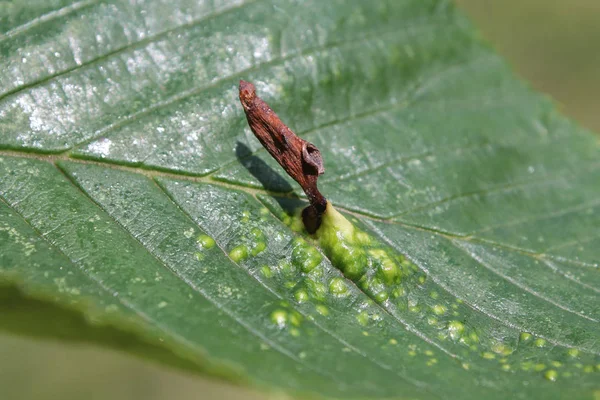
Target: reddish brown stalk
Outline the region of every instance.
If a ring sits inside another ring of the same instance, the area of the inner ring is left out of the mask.
[[[324,173],[323,161],[319,150],[311,143],[300,138],[284,124],[268,105],[256,95],[254,84],[241,80],[239,86],[239,97],[247,118],[250,127],[253,133],[270,154],[303,189],[309,200],[310,206],[303,210],[302,216],[305,226],[309,233],[314,233],[321,223],[321,218],[326,208],[327,201],[317,188],[317,182],[318,176]]]

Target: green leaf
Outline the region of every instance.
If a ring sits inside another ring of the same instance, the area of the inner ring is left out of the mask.
[[[108,344],[163,362],[276,392],[323,398],[555,398],[592,399],[600,397],[600,169],[599,139],[558,114],[551,103],[514,78],[505,63],[480,41],[468,22],[445,0],[334,1],[230,1],[64,2],[15,2],[3,7],[0,52],[0,325],[5,330]],[[327,169],[319,184],[327,198],[395,260],[403,262],[402,280],[392,296],[379,297],[348,279],[312,246],[317,242],[289,228],[295,207],[303,203],[300,190],[271,160],[250,132],[236,97],[239,78],[255,82],[259,93],[291,128],[321,149]]]

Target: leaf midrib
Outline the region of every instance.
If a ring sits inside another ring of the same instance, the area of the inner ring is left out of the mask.
[[[48,162],[54,165],[58,162],[63,161],[74,162],[86,165],[94,165],[143,175],[154,180],[160,177],[214,185],[235,190],[241,190],[254,196],[261,194],[270,196],[297,199],[301,199],[294,190],[287,192],[278,192],[256,187],[252,187],[232,182],[226,182],[215,178],[210,174],[202,176],[191,175],[184,172],[160,170],[156,168],[145,168],[138,166],[129,166],[107,161],[83,159],[72,157],[68,154],[55,154],[37,153],[32,151],[8,150],[0,150],[0,156],[28,158]],[[522,254],[538,260],[559,261],[583,267],[597,268],[597,266],[581,261],[550,256],[544,253],[538,253],[487,239],[475,237],[476,234],[460,235],[442,230],[394,219],[394,217],[381,217],[365,212],[344,207],[336,204],[337,208],[351,215],[355,215],[363,219],[371,220],[389,224],[397,225],[407,228],[433,233],[448,239],[490,244],[504,249]],[[528,181],[523,184],[530,184],[536,181]],[[498,185],[498,190],[502,190],[503,186]],[[437,202],[431,204],[436,206]]]

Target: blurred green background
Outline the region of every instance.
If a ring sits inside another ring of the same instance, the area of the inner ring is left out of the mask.
[[[471,16],[484,35],[513,66],[517,74],[529,81],[533,87],[553,97],[563,112],[577,120],[586,127],[600,133],[600,97],[600,0],[457,0],[458,4]],[[119,400],[143,398],[147,400],[170,399],[262,399],[259,394],[218,382],[208,380],[159,366],[112,350],[79,344],[75,345],[0,334],[0,398],[10,400],[101,399]]]
[[[531,83],[534,88],[553,97],[563,113],[573,118],[585,127],[600,133],[600,56],[600,1],[596,0],[456,0],[473,20],[486,37],[494,46],[512,65],[517,74]]]

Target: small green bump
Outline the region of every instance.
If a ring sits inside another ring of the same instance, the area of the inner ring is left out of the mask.
[[[559,361],[551,361],[551,365],[556,368],[560,368],[562,365],[563,364]]]
[[[520,341],[524,342],[529,341],[532,337],[531,333],[523,332],[520,335]]]
[[[438,363],[437,359],[433,358],[432,358],[428,360],[426,364],[428,366],[432,366]]]
[[[392,339],[389,340],[389,344],[393,345],[397,345],[398,344],[397,340],[392,338]]]
[[[534,370],[535,371],[540,372],[546,369],[546,365],[542,363],[537,363],[539,364],[535,364],[533,368]]]
[[[325,285],[312,279],[306,279],[305,283],[309,292],[310,296],[319,301],[324,301],[326,297],[327,291]]]
[[[329,290],[333,295],[338,296],[342,296],[346,294],[348,290],[348,288],[343,278],[336,277],[331,280],[329,286]]]
[[[419,276],[418,280],[419,284],[423,285],[426,281],[426,276],[424,275],[420,275],[422,276]]]
[[[503,364],[501,367],[502,370],[505,371],[510,371],[511,367],[509,364]]]
[[[215,246],[215,242],[213,238],[207,235],[202,235],[198,236],[197,241],[200,246],[205,249],[210,249]]]
[[[301,323],[303,318],[301,314],[295,311],[291,313],[289,319],[290,323],[295,326],[300,326]]]
[[[297,302],[299,303],[303,303],[307,301],[308,301],[309,297],[307,292],[303,289],[299,289],[301,290],[296,291],[294,295]]]
[[[263,232],[263,231],[258,228],[254,227],[250,232],[250,235],[253,240],[256,241],[263,241],[265,240],[265,236]]]
[[[195,253],[194,254],[195,258],[199,261],[200,261],[204,260],[205,256],[203,253],[197,252]]]
[[[377,303],[382,303],[386,301],[389,297],[388,293],[384,290],[379,292],[374,295],[374,298]]]
[[[445,314],[447,312],[447,308],[443,305],[438,304],[432,307],[432,309],[433,313],[440,316]]]
[[[546,340],[541,338],[538,338],[533,342],[535,346],[541,348],[546,346]]]
[[[261,272],[263,276],[267,278],[271,278],[273,277],[273,273],[272,269],[268,266],[265,265],[261,267]]]
[[[245,260],[248,256],[248,248],[244,245],[239,245],[235,247],[229,252],[229,256],[235,263]]]
[[[356,317],[357,321],[363,326],[367,326],[369,321],[369,316],[367,312],[365,311],[361,311]]]
[[[287,325],[288,317],[288,313],[284,310],[279,309],[274,311],[271,315],[271,320],[277,327],[281,329],[285,327]]]
[[[417,353],[415,352],[417,351],[411,350],[408,352],[408,355],[412,357],[416,356]]]
[[[322,260],[322,256],[320,252],[314,247],[307,244],[301,244],[296,246],[292,252],[292,262],[306,273],[311,272],[315,267],[319,265]]]
[[[294,328],[290,329],[290,335],[294,337],[296,337],[300,336],[300,332],[297,328]]]
[[[492,347],[492,351],[498,354],[505,355],[505,356],[510,354],[514,351],[512,349],[505,345],[501,343],[494,343]]]
[[[583,372],[586,373],[590,373],[594,372],[594,366],[592,365],[585,365],[583,368]]]
[[[266,243],[264,242],[258,242],[254,247],[251,252],[251,256],[255,256],[262,252],[266,249]]]
[[[282,260],[279,264],[279,268],[283,274],[284,273],[287,276],[291,276],[295,274],[296,273],[296,269],[290,262],[286,260]]]
[[[352,280],[357,280],[363,275],[367,265],[366,253],[362,249],[354,248],[345,249],[343,246],[340,246],[334,250],[332,257],[332,262],[336,265],[340,265],[345,275]]]
[[[400,269],[398,267],[391,259],[387,258],[386,260],[383,260],[379,268],[379,272],[385,283],[390,284],[398,282],[401,275]]]
[[[490,359],[495,359],[496,355],[494,353],[488,352],[483,352],[482,354],[482,358],[492,360]]]
[[[318,305],[314,308],[316,308],[316,310],[320,315],[325,316],[329,315],[329,310],[326,306],[322,305]]]
[[[241,221],[242,223],[246,223],[249,222],[250,218],[250,212],[246,210],[242,212],[242,216]]]
[[[462,365],[463,369],[468,370],[469,370],[470,366],[468,363],[462,363]]]
[[[423,353],[428,356],[432,356],[434,355],[433,351],[429,350],[427,350]]]
[[[379,269],[379,274],[385,283],[390,284],[397,282],[401,276],[401,272],[399,267],[388,255],[385,250],[379,249],[372,249],[368,251],[370,256],[379,261],[380,264]]]
[[[265,207],[262,207],[260,210],[260,214],[262,215],[266,215],[269,214],[269,210]]]
[[[405,291],[403,287],[397,287],[393,289],[392,294],[393,297],[396,298],[400,297],[405,295]]]
[[[558,378],[558,374],[556,370],[549,370],[544,373],[544,377],[548,380],[553,382],[557,380]]]
[[[286,288],[291,289],[295,287],[296,286],[296,282],[292,281],[287,281],[289,282],[285,282],[284,285]]]
[[[436,291],[432,291],[430,294],[430,296],[432,299],[436,299],[440,296],[439,295]]]
[[[479,342],[479,338],[476,332],[475,333],[474,331],[469,334],[469,339],[475,342]]]
[[[578,349],[572,348],[567,351],[567,353],[568,355],[573,358],[577,358],[578,357],[580,353]]]
[[[451,338],[455,341],[461,338],[465,328],[463,323],[459,321],[450,321],[448,324],[448,331]]]
[[[369,332],[365,331],[362,332],[363,336],[369,336]]]
[[[318,266],[310,272],[310,276],[314,279],[323,277],[324,273],[325,272],[323,267],[320,265]]]
[[[429,317],[427,320],[428,324],[434,326],[438,323],[438,320],[437,319],[433,317]]]
[[[417,304],[412,304],[414,305],[409,304],[409,308],[408,306],[409,311],[415,313],[419,313],[421,311],[421,307]]]

